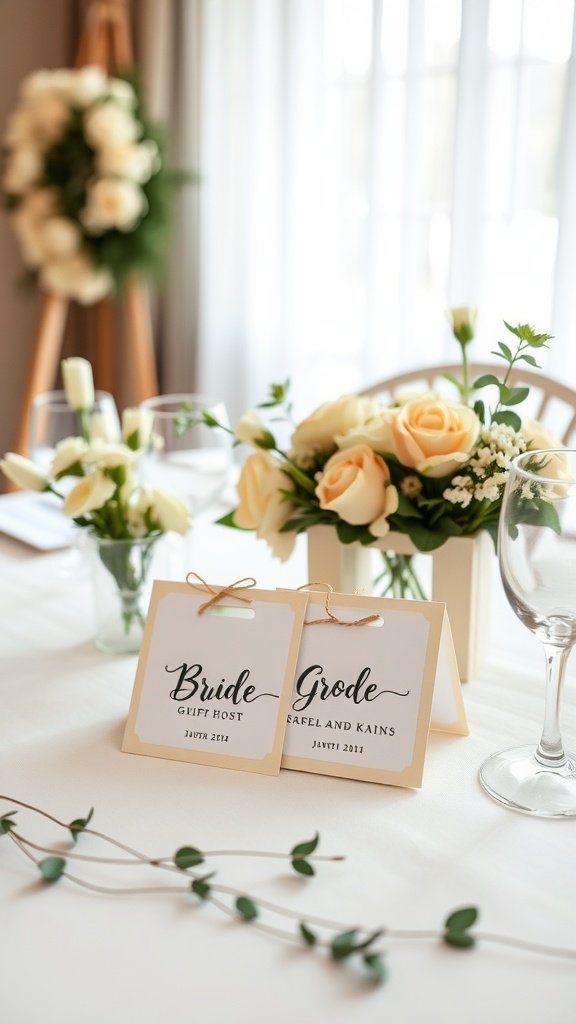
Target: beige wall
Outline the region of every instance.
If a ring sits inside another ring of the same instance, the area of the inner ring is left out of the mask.
[[[80,6],[77,0],[0,0],[0,132],[4,130],[6,119],[16,103],[20,79],[31,71],[44,67],[68,66],[73,59],[76,37],[75,27]],[[22,290],[17,281],[24,270],[6,213],[0,209],[0,454],[13,446],[23,386],[33,347],[38,307],[38,296],[35,290]]]

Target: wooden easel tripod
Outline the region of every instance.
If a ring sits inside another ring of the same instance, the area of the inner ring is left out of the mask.
[[[75,66],[97,65],[112,73],[130,68],[133,64],[133,57],[126,0],[88,0]],[[43,293],[33,355],[25,387],[14,450],[27,455],[28,445],[28,426],[31,403],[35,395],[54,387],[69,304],[68,299],[55,294]],[[136,280],[126,285],[122,295],[126,317],[126,336],[133,394],[132,401],[138,402],[158,392],[148,299],[143,283]],[[96,352],[94,364],[96,384],[100,389],[113,391],[116,372],[113,343],[114,323],[112,300],[105,298],[91,307],[96,321]]]

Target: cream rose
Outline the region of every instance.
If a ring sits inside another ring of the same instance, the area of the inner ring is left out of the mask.
[[[154,172],[158,169],[159,157],[157,146],[150,139],[140,143],[132,143],[102,148],[97,155],[97,164],[98,172],[104,176],[112,176],[116,175],[127,178],[139,184],[147,182]]]
[[[82,478],[68,494],[65,498],[63,506],[64,513],[72,518],[77,518],[102,507],[114,494],[116,486],[112,480],[99,471],[97,471],[87,476]]]
[[[81,236],[77,225],[68,218],[56,216],[46,219],[39,225],[39,239],[43,257],[47,259],[70,256],[79,250],[81,243]]]
[[[87,110],[84,116],[84,130],[87,141],[95,149],[109,145],[121,145],[134,142],[137,138],[141,128],[131,112],[122,105],[112,101],[98,104]]]
[[[326,402],[320,406],[297,426],[292,436],[291,443],[295,459],[305,459],[317,452],[326,452],[336,446],[336,435],[345,435],[354,429],[364,425],[380,411],[379,403],[374,400],[354,395],[344,395],[334,401]]]
[[[63,82],[71,100],[76,106],[86,107],[103,98],[107,90],[107,77],[103,69],[97,66],[84,66]]]
[[[480,429],[480,422],[475,412],[465,405],[434,398],[419,398],[407,402],[394,412],[391,422],[392,451],[403,465],[415,469],[421,473],[435,478],[447,476],[454,472],[468,459]]]
[[[87,305],[92,304],[110,293],[113,289],[113,281],[109,272],[105,269],[95,269],[87,257],[83,253],[79,252],[69,256],[51,260],[42,267],[40,277],[41,284],[48,291],[74,298],[81,303]]]
[[[339,450],[345,450],[360,444],[366,444],[375,451],[381,453],[393,453],[393,443],[391,429],[391,419],[394,414],[390,409],[383,409],[380,415],[372,418],[365,424],[354,428],[345,435],[336,435],[336,442]]]
[[[292,552],[295,540],[294,532],[280,533],[280,529],[286,522],[290,515],[291,507],[280,492],[282,490],[293,490],[294,485],[288,476],[282,471],[278,462],[265,451],[260,450],[248,456],[243,465],[237,487],[239,498],[239,504],[234,514],[234,523],[242,529],[255,530],[258,537],[266,541],[275,556],[282,561],[286,560]]]
[[[21,147],[10,154],[6,162],[6,168],[3,180],[3,188],[8,194],[17,195],[23,193],[32,185],[40,181],[43,171],[43,162],[39,150],[30,145]]]
[[[119,231],[131,231],[147,209],[147,200],[141,188],[132,181],[110,177],[102,177],[94,181],[87,189],[87,202],[80,215],[81,220],[87,230],[93,234],[99,234],[116,227]]]
[[[570,479],[566,459],[560,450],[566,448],[563,444],[551,431],[536,420],[527,419],[522,422],[520,433],[524,437],[528,450],[556,450],[547,459],[546,464],[542,471],[543,475],[551,479],[565,480]]]
[[[368,525],[375,536],[384,536],[387,531],[387,517],[398,508],[398,496],[396,488],[390,483],[390,474],[385,461],[367,445],[361,444],[347,450],[337,452],[328,460],[316,489],[321,509],[336,512],[343,521],[353,525]]]
[[[16,453],[8,452],[0,462],[0,468],[8,480],[22,488],[34,491],[42,491],[47,487],[48,481],[46,476],[34,462]]]

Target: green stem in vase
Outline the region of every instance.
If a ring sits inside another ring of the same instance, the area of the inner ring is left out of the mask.
[[[375,584],[385,584],[381,595],[401,599],[410,598],[418,600],[427,600],[428,598],[421,584],[413,564],[413,556],[381,551],[384,567],[383,571],[376,577]]]

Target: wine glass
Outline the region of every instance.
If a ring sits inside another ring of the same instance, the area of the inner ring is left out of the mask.
[[[28,445],[31,458],[45,471],[49,468],[57,443],[66,438],[83,434],[78,412],[72,409],[68,403],[64,390],[38,393],[33,399],[30,414]],[[120,427],[118,414],[113,396],[109,392],[95,391],[94,407],[90,410],[88,423],[91,438],[99,437],[105,440],[115,441],[120,439]]]
[[[566,663],[576,640],[576,451],[563,450],[529,451],[515,457],[507,479],[499,523],[498,552],[501,577],[507,598],[518,618],[542,642],[546,664],[546,691],[543,731],[537,748],[527,745],[506,750],[489,757],[480,768],[480,782],[489,795],[509,808],[542,817],[576,817],[576,754],[565,752],[562,741],[559,716]]]
[[[205,508],[218,498],[229,480],[232,450],[228,416],[224,403],[206,395],[183,393],[157,396],[143,401],[140,405],[152,412],[151,441],[142,465],[144,480],[173,490],[188,502],[191,512],[196,513]],[[207,426],[202,420],[202,411],[207,411],[224,429]]]

